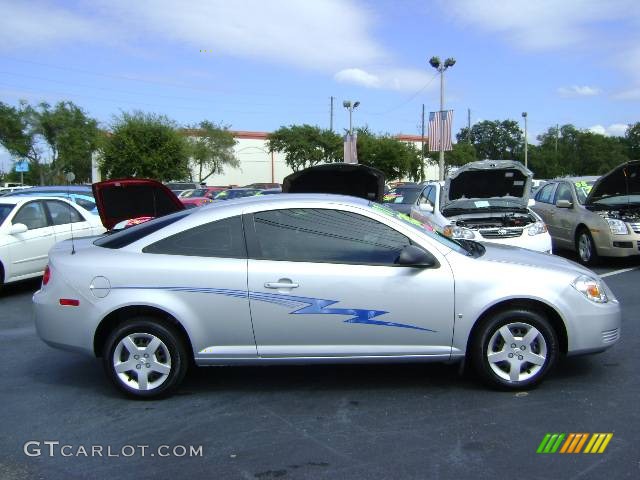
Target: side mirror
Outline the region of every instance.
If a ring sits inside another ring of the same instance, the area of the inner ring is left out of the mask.
[[[573,207],[573,203],[571,201],[565,200],[559,200],[556,202],[556,206],[559,208],[571,208]]]
[[[435,257],[428,252],[414,245],[409,245],[402,250],[398,259],[397,263],[402,266],[423,267],[421,268],[437,267],[438,263]]]
[[[12,235],[20,234],[24,233],[28,231],[28,227],[25,224],[21,223],[15,223],[17,224],[13,224],[9,231],[9,234]]]
[[[432,205],[427,203],[422,203],[420,204],[419,205],[419,209],[424,212],[429,213],[433,213],[434,209]]]
[[[531,198],[528,201],[528,207],[532,207],[535,206],[536,202],[535,199]]]

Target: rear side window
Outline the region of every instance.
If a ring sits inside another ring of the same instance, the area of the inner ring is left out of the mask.
[[[190,256],[232,258],[246,258],[246,250],[241,217],[237,216],[198,226],[173,235],[143,248],[144,253]]]
[[[256,251],[251,253],[251,257],[270,260],[327,263],[384,265],[395,265],[402,249],[410,244],[410,240],[399,232],[379,222],[361,215],[343,211],[324,209],[289,209],[261,212],[253,215],[254,222]]]
[[[544,203],[552,203],[552,196],[555,186],[556,185],[552,183],[544,186],[536,195],[535,200]]]
[[[21,207],[13,219],[13,225],[21,223],[27,226],[29,230],[35,230],[41,228],[47,227],[48,223],[44,207],[41,201],[33,201],[35,202],[30,202]]]
[[[106,248],[119,249],[145,237],[189,215],[193,211],[183,210],[178,212],[149,221],[102,237],[94,241],[94,245]]]
[[[83,222],[84,220],[76,209],[62,202],[53,200],[45,202],[49,211],[54,226],[55,225],[62,225],[72,223]]]

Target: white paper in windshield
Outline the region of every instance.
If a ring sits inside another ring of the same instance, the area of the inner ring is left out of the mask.
[[[481,201],[474,201],[474,204],[476,208],[490,207],[489,206],[489,202],[484,200],[479,200]]]

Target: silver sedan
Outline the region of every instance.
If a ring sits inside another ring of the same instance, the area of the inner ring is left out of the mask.
[[[619,338],[620,305],[606,284],[594,272],[562,258],[508,246],[449,240],[378,204],[350,197],[309,194],[287,194],[242,199],[171,214],[98,239],[77,240],[73,255],[70,244],[62,242],[52,249],[42,287],[33,297],[38,335],[49,345],[100,357],[115,387],[134,398],[166,395],[178,386],[191,362],[201,366],[250,364],[419,361],[466,361],[489,386],[505,389],[525,389],[540,383],[561,356],[599,352],[613,346]]]

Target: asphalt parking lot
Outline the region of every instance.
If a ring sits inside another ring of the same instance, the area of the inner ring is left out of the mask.
[[[0,419],[3,434],[0,439],[0,479],[32,478],[140,478],[283,479],[314,478],[332,479],[519,478],[636,478],[640,475],[639,414],[640,377],[635,369],[640,363],[638,346],[640,301],[640,260],[610,261],[598,269],[620,300],[623,308],[623,340],[603,355],[564,359],[542,386],[530,392],[508,393],[487,390],[450,365],[332,366],[290,367],[235,367],[192,370],[177,395],[163,401],[133,401],[122,398],[109,384],[98,360],[51,349],[37,338],[31,318],[31,295],[39,286],[39,280],[7,286],[0,293]],[[603,454],[535,454],[546,433],[613,432],[613,438]],[[102,447],[102,455],[89,456],[93,445]],[[181,455],[194,446],[196,456]]]

